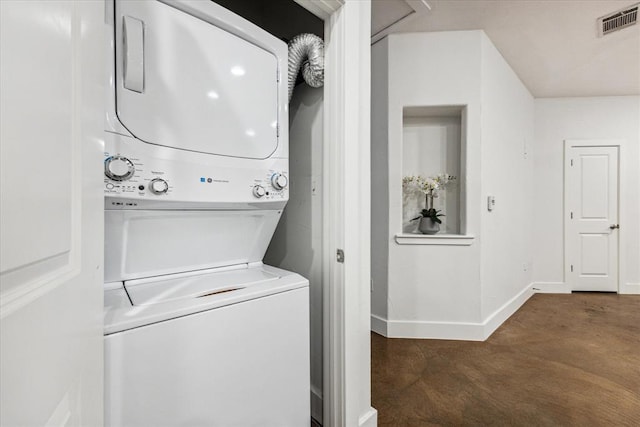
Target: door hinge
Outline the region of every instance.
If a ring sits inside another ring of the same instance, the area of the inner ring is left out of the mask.
[[[280,128],[279,125],[280,124],[276,125],[276,135],[278,139],[279,137],[279,133],[280,135],[279,128]]]
[[[574,266],[572,265],[570,265],[570,271],[573,272],[574,270]]]
[[[573,212],[570,213],[570,218],[573,219]]]
[[[570,162],[570,166],[573,166],[573,159],[571,159]]]
[[[336,258],[337,262],[342,263],[344,263],[344,251],[341,249],[337,249],[336,256]]]

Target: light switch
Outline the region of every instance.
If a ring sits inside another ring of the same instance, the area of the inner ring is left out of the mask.
[[[493,210],[495,206],[495,197],[493,196],[488,196],[487,201],[487,207],[488,211],[493,211]]]

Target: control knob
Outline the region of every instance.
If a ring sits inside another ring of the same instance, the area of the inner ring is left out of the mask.
[[[167,182],[163,179],[159,178],[154,178],[156,179],[151,180],[149,186],[150,191],[154,194],[159,195],[167,193],[169,187]]]
[[[266,193],[266,192],[265,188],[261,185],[255,185],[253,188],[253,195],[258,198],[259,198],[263,197]]]
[[[281,174],[276,173],[272,175],[271,180],[272,186],[277,190],[283,190],[288,185],[288,181],[287,177]]]
[[[124,181],[129,179],[133,176],[135,172],[135,168],[132,162],[128,159],[124,157],[118,156],[113,156],[105,159],[105,175],[110,179],[116,181]]]

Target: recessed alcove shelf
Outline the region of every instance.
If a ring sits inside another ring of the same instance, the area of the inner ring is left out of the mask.
[[[428,235],[415,233],[400,233],[395,235],[395,240],[398,245],[435,245],[458,246],[471,246],[475,238],[473,235],[444,234]]]
[[[465,236],[466,226],[464,215],[466,205],[465,194],[466,124],[466,106],[460,105],[451,106],[407,106],[403,108],[402,137],[402,177],[419,175],[429,177],[444,173],[456,176],[456,180],[447,189],[438,191],[438,197],[433,199],[433,207],[443,213],[440,235],[431,235],[415,234],[418,222],[413,220],[425,207],[425,197],[403,191],[402,232],[396,235],[396,242],[400,244],[457,244],[470,245],[465,238],[458,239]]]

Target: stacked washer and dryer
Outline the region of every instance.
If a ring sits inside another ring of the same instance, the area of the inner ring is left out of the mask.
[[[114,426],[309,426],[309,330],[308,281],[299,275],[262,264],[262,259],[288,199],[287,47],[285,43],[216,4],[203,1],[108,1],[107,15],[110,26],[109,87],[105,157],[105,425]]]

